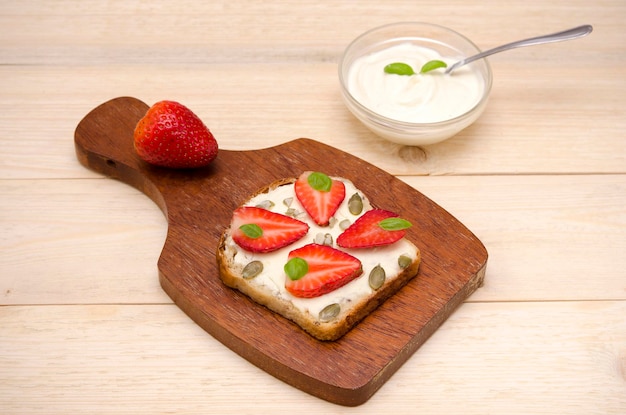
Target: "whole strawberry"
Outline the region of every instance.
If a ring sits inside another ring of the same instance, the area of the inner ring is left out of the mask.
[[[134,146],[139,156],[148,163],[171,168],[195,168],[205,166],[214,160],[218,152],[218,145],[213,135],[201,120],[190,110],[182,104],[172,101],[160,101],[153,105],[138,123],[134,131]]]

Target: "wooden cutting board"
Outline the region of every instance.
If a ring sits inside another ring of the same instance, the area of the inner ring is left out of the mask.
[[[488,255],[484,246],[467,228],[442,208],[405,183],[365,161],[322,143],[302,138],[271,148],[249,151],[220,150],[217,158],[209,167],[192,171],[170,170],[148,165],[137,157],[133,148],[133,133],[135,125],[148,109],[148,105],[134,98],[122,97],[107,102],[90,111],[75,129],[75,146],[78,159],[84,166],[133,186],[147,195],[163,210],[168,222],[168,232],[158,265],[161,286],[177,305],[205,330],[236,353],[277,378],[312,395],[341,405],[355,406],[366,402],[472,292],[483,283]],[[397,212],[414,224],[406,235],[422,250],[422,262],[418,276],[337,342],[322,342],[314,339],[297,326],[222,284],[218,276],[215,252],[221,234],[229,224],[233,210],[258,189],[280,178],[298,176],[303,170],[315,170],[351,179],[377,206]]]

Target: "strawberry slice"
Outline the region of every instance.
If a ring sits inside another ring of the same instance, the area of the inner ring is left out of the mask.
[[[324,173],[307,171],[301,174],[294,185],[296,196],[306,211],[316,224],[323,226],[327,226],[331,217],[333,216],[345,198],[345,186],[342,181],[334,180]]]
[[[239,246],[248,251],[262,253],[271,252],[295,242],[303,237],[308,231],[309,225],[294,218],[267,210],[262,208],[249,206],[239,208],[234,211],[231,226],[231,234],[233,239]]]
[[[380,209],[374,209],[367,212],[360,217],[338,237],[336,241],[338,246],[345,248],[368,248],[387,245],[391,244],[401,239],[405,236],[405,229],[411,226],[411,223],[398,217],[398,215],[392,212]]]
[[[285,271],[287,275],[285,286],[286,290],[296,297],[311,298],[323,295],[343,286],[361,275],[363,271],[360,260],[344,252],[328,246],[312,243],[292,251],[288,255],[289,260],[285,266]]]

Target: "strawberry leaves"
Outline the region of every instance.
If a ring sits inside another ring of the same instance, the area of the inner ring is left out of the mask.
[[[332,187],[332,179],[324,173],[317,172],[313,172],[307,176],[307,180],[308,184],[314,189],[321,192],[329,192]]]
[[[252,223],[248,223],[240,226],[239,228],[244,234],[246,236],[250,238],[255,239],[260,237],[263,235],[263,231],[261,227],[259,225]]]
[[[380,209],[374,209],[367,212],[358,219],[337,238],[337,245],[344,248],[369,248],[391,244],[401,239],[405,236],[405,230],[413,225],[408,221],[398,217],[398,215],[392,212]]]
[[[335,179],[321,172],[308,171],[301,174],[294,183],[295,196],[308,214],[305,223],[288,214],[277,213],[271,210],[276,204],[269,200],[267,204],[241,207],[234,211],[231,226],[231,235],[234,242],[245,250],[255,253],[269,253],[288,247],[280,256],[284,258],[283,266],[285,290],[294,296],[301,298],[317,297],[330,292],[348,283],[363,274],[363,266],[360,260],[346,250],[353,248],[374,248],[392,244],[404,237],[406,230],[412,226],[410,222],[389,211],[378,209],[373,209],[362,213],[363,207],[362,201],[358,193],[346,200],[346,190],[344,182],[340,179]],[[338,235],[333,243],[332,237],[328,244],[320,242],[305,243],[303,237],[308,234],[313,221],[320,226],[328,226],[330,220],[345,200],[348,211],[354,216],[359,218],[342,232],[343,227],[335,228],[334,235]],[[374,273],[374,280],[380,282],[380,275]],[[288,208],[292,202],[284,203]],[[303,239],[293,247],[289,246]]]
[[[416,73],[412,67],[408,64],[401,62],[395,62],[385,66],[383,69],[385,73],[405,76],[409,76],[416,75]],[[419,74],[424,74],[439,68],[447,68],[447,63],[441,60],[430,60],[422,65],[420,69]]]
[[[284,269],[285,273],[291,280],[295,281],[301,278],[308,273],[309,268],[308,267],[308,263],[303,259],[299,257],[293,257],[285,264]]]
[[[389,231],[394,231],[406,229],[412,226],[410,222],[404,219],[395,217],[391,217],[382,220],[377,224],[383,229]]]
[[[285,266],[285,271],[288,277],[285,281],[285,287],[288,292],[297,297],[304,298],[318,297],[335,290],[343,286],[358,277],[364,272],[360,260],[345,252],[326,245],[312,243],[292,251],[288,254],[288,261]]]
[[[262,253],[271,252],[291,244],[302,238],[309,231],[309,225],[294,218],[267,210],[262,208],[249,206],[239,208],[234,211],[231,225],[232,231],[232,237],[236,244],[248,251]]]
[[[296,181],[294,185],[296,196],[305,210],[314,222],[321,226],[327,226],[331,218],[335,213],[345,198],[345,186],[343,182],[339,180],[335,180],[323,173],[307,171],[301,174]]]

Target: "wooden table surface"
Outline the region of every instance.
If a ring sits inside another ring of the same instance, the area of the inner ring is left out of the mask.
[[[626,28],[626,1],[529,0],[467,1],[213,1],[59,1],[0,1],[0,414],[165,414],[290,414],[298,412],[333,414],[626,414]],[[75,125],[94,107],[117,96],[132,96],[150,104],[162,99],[179,100],[205,120],[225,150],[260,149],[306,136],[350,153],[400,178],[444,207],[478,236],[490,252],[485,282],[386,383],[369,401],[355,408],[336,405],[307,394],[272,377],[231,351],[192,322],[160,288],[156,263],[168,230],[164,215],[152,201],[133,188],[85,169],[76,159],[73,140]],[[348,112],[340,98],[336,63],[345,46],[365,29],[405,19],[443,24],[465,34],[482,48],[589,23],[595,31],[585,39],[521,49],[489,57],[494,74],[493,94],[486,112],[474,125],[444,143],[421,148],[395,145],[370,133]]]

